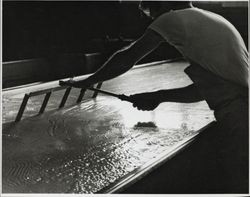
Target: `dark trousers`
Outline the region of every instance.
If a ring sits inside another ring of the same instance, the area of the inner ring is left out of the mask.
[[[221,165],[221,168],[227,180],[228,187],[235,188],[240,188],[244,185],[248,184],[249,168],[249,118],[248,99],[239,98],[233,101],[227,106],[214,113],[218,123],[218,133],[216,133],[216,144],[218,147],[217,157],[218,161],[218,165]]]
[[[223,78],[203,68],[199,65],[192,62],[192,65],[185,69],[185,71],[194,83],[203,97],[207,102],[210,108],[214,110],[215,117],[217,121],[217,131],[210,135],[211,149],[216,150],[214,154],[216,159],[216,164],[220,170],[224,178],[225,187],[233,189],[242,188],[248,180],[249,144],[249,125],[248,88],[239,85],[233,82]],[[202,144],[206,144],[204,140]]]

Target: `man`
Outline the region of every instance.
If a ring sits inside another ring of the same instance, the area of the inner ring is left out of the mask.
[[[183,54],[186,60],[190,62],[190,66],[185,69],[185,73],[191,78],[193,84],[182,88],[167,90],[161,90],[154,92],[131,95],[130,98],[134,106],[141,110],[154,110],[161,102],[194,102],[205,100],[214,112],[215,117],[221,129],[226,132],[219,133],[218,141],[221,141],[228,149],[222,154],[227,162],[232,162],[230,155],[235,154],[233,164],[240,166],[244,166],[244,170],[238,169],[239,181],[247,171],[248,143],[248,55],[249,55],[241,36],[231,23],[219,15],[200,9],[193,7],[190,2],[182,1],[176,2],[160,1],[150,2],[146,1],[140,3],[139,8],[147,15],[154,20],[141,38],[129,46],[117,52],[93,75],[82,81],[74,81],[60,82],[61,85],[67,85],[79,88],[88,87],[96,83],[114,78],[124,73],[134,66],[137,62],[156,48],[163,42],[167,42],[172,45]]]

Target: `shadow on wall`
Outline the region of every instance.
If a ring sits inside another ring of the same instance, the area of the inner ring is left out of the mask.
[[[93,53],[91,54],[72,54],[58,55],[57,57],[49,58],[32,59],[20,61],[9,62],[3,63],[3,78],[2,80],[3,84],[3,88],[8,88],[10,87],[24,85],[29,83],[38,82],[43,82],[50,81],[63,78],[77,76],[94,72],[97,68],[97,66],[103,63],[105,58],[102,54],[98,53]]]

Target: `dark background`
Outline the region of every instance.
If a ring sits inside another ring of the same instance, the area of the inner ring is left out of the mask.
[[[3,1],[3,62],[8,61],[25,59],[52,56],[57,54],[70,53],[87,53],[112,51],[128,43],[130,39],[136,39],[141,35],[150,22],[147,18],[141,15],[137,7],[138,2],[100,1],[77,1],[73,2],[67,1],[56,1],[52,2],[46,1]],[[232,22],[240,32],[247,44],[248,43],[247,36],[248,28],[247,7],[242,6],[241,2],[224,4],[216,2],[211,3],[205,2],[196,2],[193,4],[198,7],[213,11],[222,15]],[[128,39],[125,42],[122,38]]]
[[[51,56],[52,54],[71,53],[75,53],[79,52],[84,53],[100,52],[116,48],[115,45],[120,45],[124,44],[121,37],[130,38],[136,38],[141,35],[149,21],[140,15],[135,2],[120,3],[116,1],[103,2],[99,1],[88,2],[84,1],[72,2],[67,1],[59,2],[3,2],[3,61]]]

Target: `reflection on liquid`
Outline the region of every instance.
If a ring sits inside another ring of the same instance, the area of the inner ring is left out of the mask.
[[[194,128],[192,116],[208,116],[212,119],[211,113],[208,111],[193,113],[184,120],[182,113],[178,113],[178,109],[170,112],[171,105],[160,107],[153,112],[142,112],[133,108],[130,103],[120,101],[114,98],[100,96],[95,100],[88,100],[80,105],[59,111],[49,113],[41,117],[36,117],[24,120],[17,124],[4,125],[3,132],[3,192],[30,192],[34,193],[39,192],[48,192],[65,193],[69,192],[78,193],[95,193],[112,183],[117,181],[124,176],[132,172],[158,155],[170,147],[195,134],[195,130],[201,128],[207,119],[203,120],[198,127]],[[151,127],[143,127],[133,128],[139,122],[149,122],[153,120],[157,128]],[[186,110],[192,110],[192,106],[186,107]],[[185,126],[177,123],[186,122]]]

